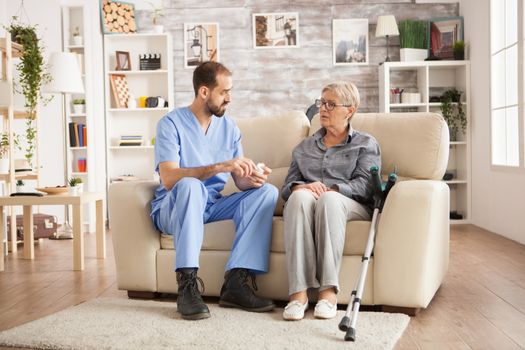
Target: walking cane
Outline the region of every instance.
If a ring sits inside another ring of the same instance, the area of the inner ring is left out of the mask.
[[[346,332],[344,340],[348,341],[355,341],[356,335],[356,324],[367,273],[370,258],[373,250],[376,231],[381,211],[387,196],[390,190],[394,185],[398,176],[394,173],[390,173],[385,189],[383,190],[379,173],[379,168],[373,165],[370,169],[372,177],[371,179],[374,193],[374,210],[367,243],[364,254],[362,258],[362,264],[359,276],[355,286],[351,294],[351,299],[346,311],[345,315],[341,320],[339,324],[339,330]]]

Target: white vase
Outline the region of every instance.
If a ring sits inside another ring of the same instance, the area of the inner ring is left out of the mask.
[[[77,189],[77,191],[79,195],[83,193],[83,189],[84,185],[83,187],[84,184],[82,183],[80,183],[75,186]]]
[[[428,50],[424,49],[404,48],[400,48],[400,61],[406,62],[411,61],[424,61],[428,56]]]
[[[0,161],[0,173],[3,174],[9,173],[9,158],[1,158]]]
[[[79,192],[78,194],[78,187],[76,186],[72,186],[74,187],[68,187],[68,194],[71,196],[78,196]]]
[[[73,36],[73,42],[75,46],[82,46],[83,44],[83,37],[81,36]]]
[[[153,29],[154,33],[161,34],[163,33],[163,27],[164,29],[163,25],[153,25]]]
[[[83,104],[74,104],[73,107],[74,113],[77,114],[84,114],[85,109],[85,105]]]
[[[26,186],[24,185],[17,185],[16,188],[16,192],[26,192]]]

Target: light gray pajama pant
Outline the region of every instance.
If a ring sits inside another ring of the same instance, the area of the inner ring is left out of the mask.
[[[338,279],[345,240],[346,223],[350,220],[370,220],[370,215],[363,205],[335,191],[324,192],[317,201],[309,190],[298,190],[293,192],[286,203],[283,215],[284,221],[285,246],[289,288],[289,295],[312,288],[318,288],[322,290],[334,287],[339,291],[339,284]]]

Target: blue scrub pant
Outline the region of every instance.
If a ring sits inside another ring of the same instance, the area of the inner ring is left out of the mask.
[[[267,272],[271,239],[273,215],[278,196],[278,190],[272,184],[265,184],[260,188],[239,192],[220,198],[214,203],[208,203],[208,192],[202,181],[195,178],[181,178],[163,200],[155,221],[158,229],[167,234],[173,235],[176,254],[175,269],[186,268],[198,268],[205,223],[223,220],[231,219],[235,222],[236,233],[231,251],[230,257],[225,269],[227,271],[234,268],[245,268],[257,273]]]

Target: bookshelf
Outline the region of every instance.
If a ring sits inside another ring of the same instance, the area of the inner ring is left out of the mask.
[[[103,137],[95,137],[102,129],[99,124],[103,124],[102,115],[103,110],[100,102],[103,98],[103,94],[98,86],[96,62],[100,51],[97,52],[97,43],[94,34],[99,32],[99,24],[92,21],[93,13],[96,9],[82,1],[71,1],[61,6],[62,16],[62,47],[63,51],[76,53],[81,71],[85,94],[74,94],[66,97],[66,106],[67,178],[78,177],[82,179],[85,191],[105,191],[105,170],[99,165],[104,163],[105,152],[104,147],[96,144],[96,140],[103,139]],[[86,231],[95,232],[95,204],[85,204],[83,226]],[[74,124],[79,132],[78,125],[84,125],[85,131],[82,136],[83,142],[71,142],[79,137],[72,133],[75,129],[69,126]],[[73,105],[73,99],[85,99],[85,104],[82,111],[75,111]]]
[[[386,62],[379,67],[380,112],[431,112],[440,113],[441,102],[432,102],[447,89],[454,88],[462,92],[462,99],[460,103],[464,104],[467,120],[467,128],[465,134],[457,134],[457,141],[451,141],[447,171],[453,174],[453,179],[444,182],[450,187],[450,209],[462,215],[463,219],[451,219],[451,223],[456,224],[469,223],[471,219],[471,150],[470,127],[471,122],[470,107],[470,61],[422,61],[420,62]],[[407,99],[400,101],[392,96],[391,89],[403,89],[404,93],[420,94],[414,101]]]
[[[90,103],[89,92],[86,88],[86,70],[88,70],[85,60],[85,55],[87,48],[84,44],[84,10],[83,6],[62,6],[63,31],[63,51],[76,53],[83,78],[85,94],[74,94],[66,98],[66,126],[68,150],[67,155],[68,160],[67,177],[71,178],[73,173],[78,177],[82,178],[85,187],[89,189],[89,175],[90,165],[89,148],[86,146],[90,144],[89,138],[82,140],[85,137],[77,135],[80,130],[78,126],[86,128],[86,136],[89,134],[89,129],[90,115],[88,112],[88,104]],[[75,113],[73,107],[72,101],[76,99],[81,99],[85,100],[84,110],[80,113]],[[86,159],[87,166],[83,172],[79,168],[79,160]],[[80,40],[75,38],[74,33],[79,33]],[[73,125],[77,129],[75,132]]]
[[[104,36],[104,54],[106,110],[107,178],[108,184],[113,181],[118,181],[124,177],[138,180],[155,178],[153,144],[158,120],[174,107],[172,40],[171,34],[136,33],[138,34],[108,34]],[[118,104],[110,81],[113,75],[124,75],[129,92],[132,96],[137,105],[130,108]],[[155,70],[140,70],[139,54],[161,54],[160,68]],[[168,107],[161,106],[153,108],[140,107],[141,98],[158,96],[167,101]],[[130,70],[116,70],[116,51],[129,52],[130,64]],[[142,141],[127,143],[123,140],[140,139]]]

